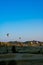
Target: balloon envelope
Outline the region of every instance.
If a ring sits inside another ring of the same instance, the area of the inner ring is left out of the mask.
[[[9,36],[9,33],[7,33],[7,36]]]
[[[21,37],[18,38],[21,39]]]

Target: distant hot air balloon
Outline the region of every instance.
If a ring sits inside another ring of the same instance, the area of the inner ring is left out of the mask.
[[[21,39],[21,37],[18,38]]]
[[[9,35],[9,33],[7,33],[7,38]]]

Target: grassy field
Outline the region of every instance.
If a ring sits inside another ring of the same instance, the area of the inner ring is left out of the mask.
[[[0,54],[0,65],[43,65],[43,55],[41,54],[34,54],[22,53],[13,53],[15,54],[11,53],[9,54]]]

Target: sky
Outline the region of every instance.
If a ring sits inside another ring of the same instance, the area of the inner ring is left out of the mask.
[[[43,0],[0,0],[0,41],[27,41],[32,40],[43,41]],[[9,36],[7,36],[7,33],[9,33]],[[18,38],[21,37],[21,39]]]

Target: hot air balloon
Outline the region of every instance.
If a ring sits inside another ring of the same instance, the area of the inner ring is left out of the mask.
[[[21,37],[18,38],[21,39]]]
[[[7,37],[9,37],[9,33],[7,33]]]

